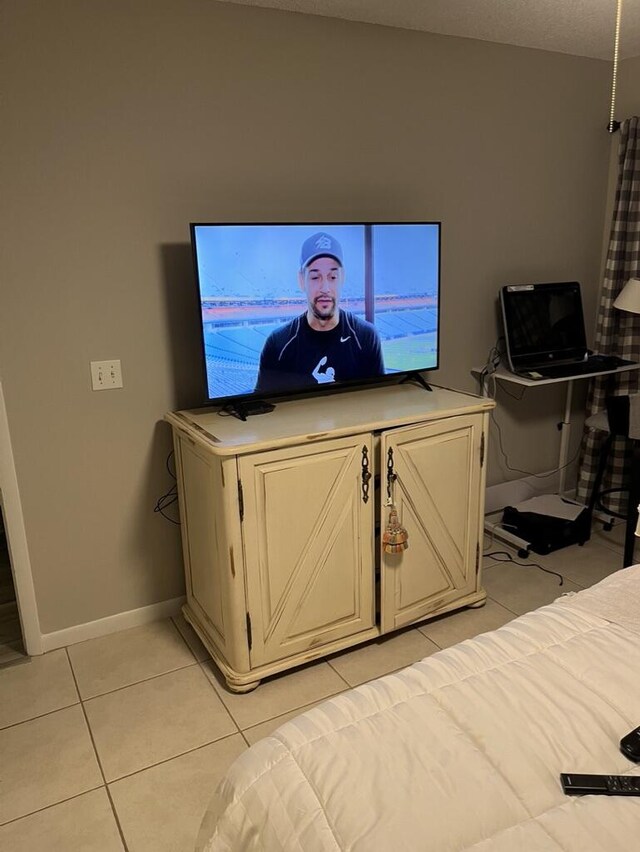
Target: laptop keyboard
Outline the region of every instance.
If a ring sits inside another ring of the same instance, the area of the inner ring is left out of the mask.
[[[609,370],[614,370],[622,366],[631,365],[637,363],[611,355],[591,355],[584,361],[571,364],[558,364],[539,367],[534,370],[519,372],[523,376],[529,378],[559,378],[577,376]]]

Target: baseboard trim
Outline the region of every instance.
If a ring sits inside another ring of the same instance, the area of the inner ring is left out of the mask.
[[[42,648],[45,653],[49,651],[61,648],[91,639],[102,637],[118,631],[140,626],[178,614],[187,599],[183,596],[110,616],[90,622],[42,635]]]

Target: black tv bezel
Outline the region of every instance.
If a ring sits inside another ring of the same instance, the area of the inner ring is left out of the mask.
[[[396,384],[418,374],[440,370],[441,352],[441,307],[442,241],[442,220],[392,220],[336,221],[321,220],[323,221],[256,221],[247,222],[227,221],[205,221],[189,222],[189,228],[192,259],[197,300],[197,316],[199,332],[201,381],[204,392],[203,399],[203,407],[220,407],[260,400],[270,401],[323,395],[387,384]],[[438,237],[437,301],[438,307],[437,348],[436,365],[419,369],[398,371],[369,379],[354,379],[320,385],[316,387],[294,387],[289,390],[284,389],[268,394],[253,392],[228,396],[210,397],[207,370],[204,331],[202,319],[202,297],[195,234],[195,229],[199,227],[237,227],[248,226],[266,227],[271,226],[302,226],[319,227],[342,226],[417,225],[436,225]]]

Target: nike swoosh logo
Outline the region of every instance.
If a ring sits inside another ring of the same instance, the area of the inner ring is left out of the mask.
[[[341,337],[340,340],[341,343],[347,342],[350,338],[351,337],[350,335],[346,337]]]

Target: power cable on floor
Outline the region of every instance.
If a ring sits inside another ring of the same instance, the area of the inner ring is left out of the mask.
[[[483,554],[483,556],[494,559],[494,561],[503,563],[510,562],[521,567],[536,567],[543,571],[543,572],[551,574],[559,578],[559,585],[562,586],[564,582],[564,578],[560,573],[544,567],[538,563],[527,561],[529,562],[518,562],[506,551],[497,551]],[[505,557],[503,558],[495,558],[497,557]]]

